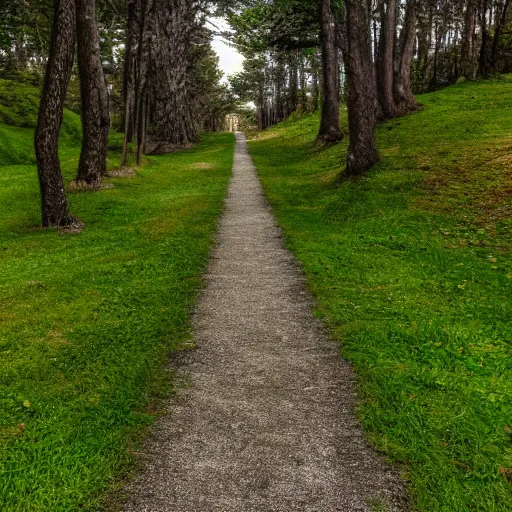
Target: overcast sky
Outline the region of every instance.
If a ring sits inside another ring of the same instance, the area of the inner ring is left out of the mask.
[[[220,37],[215,37],[213,43],[213,47],[220,59],[219,66],[224,73],[224,80],[226,80],[227,76],[234,73],[242,70],[242,64],[244,60],[243,56],[239,54],[236,50],[227,45],[225,41]],[[211,19],[212,23],[221,30],[229,30],[227,25],[222,19]]]

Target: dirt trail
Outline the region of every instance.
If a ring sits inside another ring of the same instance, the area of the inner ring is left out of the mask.
[[[126,511],[146,512],[313,512],[385,510],[368,505],[383,500],[389,504],[389,510],[405,510],[406,496],[400,477],[368,447],[353,411],[355,400],[353,370],[339,357],[337,344],[329,339],[321,323],[313,317],[311,296],[306,292],[304,277],[291,254],[283,245],[282,236],[264,196],[243,136],[237,135],[234,173],[204,291],[199,301],[195,322],[198,347],[177,370],[178,378],[190,383],[168,404],[168,414],[158,421],[146,446],[142,472],[130,486]]]

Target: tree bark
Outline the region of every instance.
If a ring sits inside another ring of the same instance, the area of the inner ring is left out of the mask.
[[[75,0],[77,16],[77,34],[78,60],[82,106],[82,116],[83,138],[79,166],[76,181],[85,183],[92,188],[99,187],[107,168],[107,154],[110,123],[109,96],[101,60],[99,34],[98,30],[95,0]]]
[[[394,91],[395,101],[398,113],[402,115],[417,109],[417,104],[413,92],[411,75],[415,41],[416,36],[417,0],[408,0],[406,8],[405,18],[400,41],[400,46],[397,61],[397,70],[394,83]]]
[[[336,22],[332,9],[331,0],[321,0],[321,31],[322,53],[323,85],[322,107],[320,128],[317,138],[317,142],[322,143],[334,143],[344,138],[339,125],[338,58]]]
[[[381,8],[381,32],[379,42],[379,49],[377,61],[377,80],[378,96],[384,118],[394,118],[397,114],[394,96],[393,86],[394,78],[394,52],[396,32],[396,0],[383,0]]]
[[[75,11],[74,0],[56,0],[54,7],[54,17],[51,42],[35,137],[35,148],[41,195],[42,223],[44,227],[55,226],[62,227],[79,226],[80,222],[70,214],[61,171],[58,150],[58,142],[60,130],[62,124],[65,99],[74,59],[74,47],[76,35],[75,28]]]
[[[347,51],[344,52],[345,66],[347,74],[348,96],[347,102],[350,138],[347,159],[346,175],[350,177],[358,177],[378,163],[379,157],[375,142],[375,133],[376,117],[375,113],[376,93],[374,80],[370,31],[367,9],[363,2],[359,0],[345,0],[346,14]]]
[[[289,115],[295,112],[298,108],[298,60],[296,51],[292,50],[289,55],[290,60],[289,63]]]
[[[312,111],[316,113],[319,109],[320,88],[319,85],[319,67],[318,58],[316,50],[311,57],[312,79]]]
[[[187,85],[187,59],[190,36],[195,20],[195,11],[188,0],[155,0],[156,12],[155,26],[150,28],[155,33],[153,50],[154,56],[153,60],[155,77],[155,90],[156,110],[155,115],[156,129],[158,141],[172,148],[186,147],[199,140],[199,136],[190,105]]]
[[[481,31],[482,37],[480,53],[479,60],[479,65],[478,70],[479,74],[485,77],[487,76],[488,69],[487,64],[487,47],[489,36],[487,20],[487,13],[489,5],[489,0],[483,0],[482,4],[481,23]]]
[[[502,32],[507,22],[508,17],[508,13],[510,5],[510,0],[505,0],[501,10],[501,15],[496,21],[496,25],[493,42],[491,62],[491,66],[493,71],[497,71],[496,67],[497,65],[498,52],[498,48]]]
[[[465,13],[464,14],[464,26],[462,43],[461,48],[461,75],[470,80],[474,78],[474,36],[476,17],[475,0],[467,0]]]
[[[137,59],[137,45],[138,35],[136,19],[136,14],[140,17],[141,11],[138,0],[128,0],[128,15],[126,31],[126,41],[124,65],[123,90],[124,104],[125,108],[124,113],[124,136],[121,163],[122,167],[126,166],[128,159],[128,144],[133,141],[134,119],[134,113],[136,102],[136,78],[135,74]]]

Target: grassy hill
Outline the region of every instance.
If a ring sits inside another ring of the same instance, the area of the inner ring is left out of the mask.
[[[106,494],[132,468],[138,433],[158,415],[154,399],[168,395],[172,388],[171,376],[163,370],[169,353],[187,348],[190,337],[189,314],[199,288],[231,171],[234,137],[224,134],[209,135],[196,149],[165,156],[148,158],[136,177],[109,179],[116,187],[98,192],[68,194],[71,211],[87,225],[80,235],[61,235],[55,230],[40,230],[39,194],[37,172],[33,162],[32,144],[36,96],[33,89],[0,82],[0,104],[12,102],[0,125],[0,281],[0,505],[2,512],[99,510]],[[67,184],[75,176],[79,153],[79,118],[67,111],[61,142],[62,169]],[[120,154],[110,154],[110,167],[119,163]]]
[[[361,397],[360,417],[375,447],[403,466],[420,511],[503,511],[512,509],[512,77],[494,81],[462,84],[418,98],[424,108],[411,116],[379,125],[376,135],[383,161],[363,179],[334,184],[345,160],[347,142],[323,150],[313,146],[319,119],[313,115],[283,123],[251,143],[251,150],[266,190],[285,232],[288,244],[301,262],[318,302],[318,309],[341,344],[343,354],[357,367]]]
[[[0,166],[35,163],[35,158],[33,146],[33,131],[36,126],[40,93],[39,89],[28,83],[18,83],[11,80],[0,79]],[[80,117],[72,112],[66,109],[61,134],[63,145],[75,143],[81,137],[81,130]]]

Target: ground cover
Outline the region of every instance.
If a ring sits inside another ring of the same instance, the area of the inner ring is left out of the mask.
[[[403,467],[420,511],[512,511],[512,228],[512,78],[506,77],[500,80],[462,84],[418,98],[424,107],[411,116],[379,125],[377,135],[382,161],[366,178],[335,183],[345,158],[347,142],[327,148],[316,148],[313,143],[319,122],[315,114],[285,122],[250,143],[251,152],[272,205],[285,232],[287,243],[301,262],[318,302],[318,311],[341,344],[343,355],[353,362],[359,377],[360,404],[359,415],[374,446]]]
[[[231,171],[234,138],[228,134],[207,135],[198,147],[176,154],[148,158],[135,177],[107,179],[115,187],[98,192],[69,194],[71,211],[87,225],[80,235],[67,235],[38,228],[39,212],[37,173],[31,162],[33,129],[2,125],[0,129],[0,296],[0,510],[8,512],[95,510],[102,506],[104,494],[131,470],[137,445],[137,434],[155,418],[154,400],[167,395],[172,387],[171,378],[164,370],[167,354],[187,347],[190,341],[190,313],[201,281]],[[80,153],[75,132],[65,128],[61,152],[66,183],[73,179]],[[119,161],[119,153],[110,153],[110,168]],[[20,149],[15,155],[8,147]],[[65,114],[74,123],[74,114]]]

